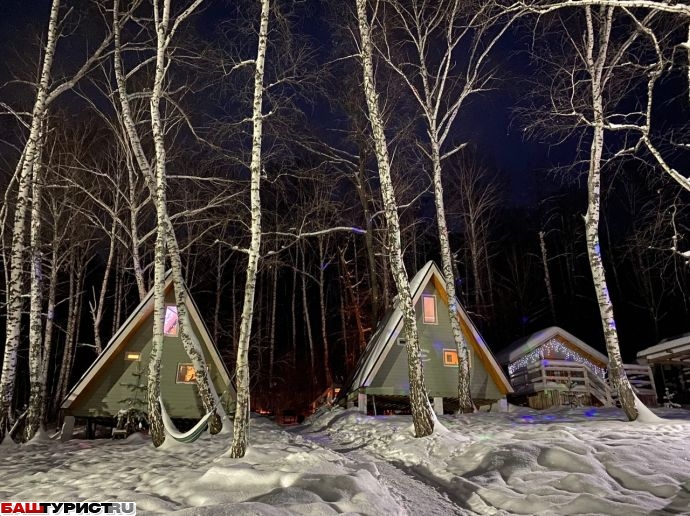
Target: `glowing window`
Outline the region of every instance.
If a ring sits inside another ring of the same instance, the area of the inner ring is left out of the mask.
[[[443,349],[443,362],[444,366],[457,367],[459,364],[459,360],[457,350],[447,349]]]
[[[164,336],[178,336],[178,319],[177,306],[173,305],[166,305],[165,309],[164,330]]]
[[[140,361],[141,357],[141,353],[139,352],[127,351],[125,354],[125,361]]]
[[[436,297],[432,295],[422,295],[423,307],[423,322],[426,324],[437,324],[437,314]]]
[[[177,372],[176,383],[196,383],[196,372],[192,364],[178,364]]]

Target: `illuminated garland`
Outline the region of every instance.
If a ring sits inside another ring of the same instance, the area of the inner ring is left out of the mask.
[[[545,351],[550,352],[560,353],[565,356],[565,360],[577,362],[586,366],[602,379],[605,379],[606,369],[596,365],[582,356],[573,351],[569,348],[561,343],[558,339],[552,338],[540,346],[529,353],[521,357],[509,365],[508,369],[511,376],[517,371],[526,368],[533,363],[544,359]]]

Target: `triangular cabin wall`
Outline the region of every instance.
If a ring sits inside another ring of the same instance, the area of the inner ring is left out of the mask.
[[[152,342],[153,320],[151,309],[139,326],[132,330],[119,350],[109,363],[105,364],[71,406],[65,410],[65,414],[80,417],[115,417],[120,409],[128,408],[127,399],[134,395],[128,384],[136,383],[135,373],[138,363],[145,374],[141,377],[142,385],[146,385],[148,373],[148,365]],[[176,383],[178,364],[190,363],[179,336],[165,336],[160,378],[161,396],[170,417],[196,419],[205,414],[196,384]],[[213,362],[203,339],[199,338],[214,386],[218,395],[225,400],[228,395],[222,396],[227,387]],[[141,362],[125,361],[125,352],[141,352]],[[167,304],[175,305],[174,293],[171,288],[165,299]],[[190,316],[192,330],[198,336],[202,333]],[[145,402],[146,390],[141,390],[137,396]]]
[[[446,296],[440,295],[433,282],[429,280],[415,307],[423,364],[425,382],[429,397],[446,397],[457,398],[458,366],[444,365],[444,350],[455,351],[455,345],[450,324],[447,304],[444,300]],[[395,341],[374,378],[366,388],[366,393],[376,395],[409,395],[409,384],[406,354],[402,329],[394,337]],[[463,333],[468,342],[471,371],[471,395],[474,400],[497,400],[504,397],[474,349],[476,346],[471,335],[463,327]],[[425,324],[423,320],[422,303],[423,295],[434,295],[436,299],[437,324]]]

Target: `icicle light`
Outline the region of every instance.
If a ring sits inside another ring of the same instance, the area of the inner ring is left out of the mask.
[[[510,376],[521,369],[526,368],[534,362],[545,359],[545,355],[560,354],[565,357],[565,361],[572,361],[580,363],[586,366],[602,379],[605,379],[606,369],[596,365],[584,357],[580,355],[561,343],[558,339],[552,338],[537,348],[513,362],[508,367]]]

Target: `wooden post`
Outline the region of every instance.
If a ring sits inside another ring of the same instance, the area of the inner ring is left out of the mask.
[[[75,422],[75,416],[65,416],[61,431],[60,438],[61,441],[67,441],[71,439],[73,435],[73,433]]]
[[[434,397],[433,400],[433,406],[435,414],[440,415],[444,415],[443,397]]]
[[[360,412],[366,414],[367,412],[367,395],[364,393],[359,393],[358,396],[358,412]]]

